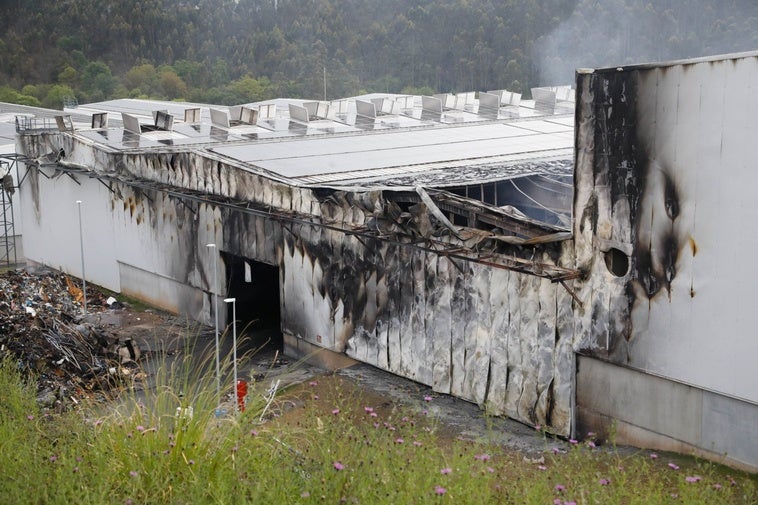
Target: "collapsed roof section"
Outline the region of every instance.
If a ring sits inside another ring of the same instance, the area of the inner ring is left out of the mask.
[[[433,250],[478,260],[492,256],[494,264],[560,280],[576,277],[575,271],[528,262],[529,252],[516,249],[570,239],[574,134],[573,92],[567,88],[533,89],[536,100],[522,100],[521,95],[504,90],[475,93],[446,94],[432,97],[374,94],[327,102],[281,99],[226,108],[196,104],[121,99],[74,108],[56,120],[59,130],[99,149],[113,154],[149,156],[190,152],[292,187],[311,189],[325,207],[366,200],[366,195],[382,195],[371,199],[371,212],[365,223],[351,223],[349,232],[386,236],[396,234],[429,246]],[[146,186],[166,180],[161,174],[129,174],[102,167],[92,169],[99,177]],[[81,169],[58,155],[55,160],[63,170]],[[184,195],[193,188],[175,188]]]

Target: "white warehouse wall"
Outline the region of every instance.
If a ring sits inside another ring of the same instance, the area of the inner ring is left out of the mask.
[[[65,174],[57,174],[53,184],[32,168],[21,187],[20,198],[24,220],[24,249],[28,260],[58,269],[80,278],[82,269],[77,199],[82,201],[82,226],[86,277],[88,281],[113,291],[137,297],[166,310],[187,315],[207,323],[212,323],[211,301],[208,294],[209,272],[213,272],[213,260],[218,260],[219,287],[225,284],[224,266],[220,258],[204,246],[209,243],[221,243],[218,211],[201,204],[192,209],[158,192],[148,195],[137,193],[125,185],[113,185],[114,193],[96,179],[81,175],[74,175],[76,182]],[[47,177],[54,176],[54,169],[42,168]],[[219,308],[222,322],[226,319]]]

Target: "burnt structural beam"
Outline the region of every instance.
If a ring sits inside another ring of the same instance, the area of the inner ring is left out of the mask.
[[[464,252],[446,253],[445,249],[451,249],[451,245],[442,241],[430,241],[426,239],[418,241],[404,241],[377,234],[363,228],[356,230],[334,224],[329,224],[322,222],[313,216],[296,214],[289,212],[278,212],[268,208],[258,208],[249,202],[209,195],[202,192],[141,179],[125,178],[98,173],[91,171],[89,176],[144,190],[162,192],[170,197],[223,207],[238,211],[272,219],[284,223],[293,223],[323,228],[349,235],[375,239],[398,246],[415,248],[423,251],[461,260],[537,276],[556,282],[575,278],[579,276],[579,271],[501,254],[487,253],[488,259],[482,259],[476,251],[464,249]],[[81,168],[70,168],[59,164],[53,169],[81,173]],[[442,250],[432,247],[431,243],[443,246]],[[460,245],[455,245],[455,250],[460,250]]]

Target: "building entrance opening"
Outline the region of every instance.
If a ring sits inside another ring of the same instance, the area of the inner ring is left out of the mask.
[[[226,270],[228,297],[236,299],[237,332],[251,349],[264,347],[281,350],[283,342],[281,331],[279,273],[278,267],[238,256],[222,252]],[[227,308],[227,321],[231,322],[233,317],[231,304]]]

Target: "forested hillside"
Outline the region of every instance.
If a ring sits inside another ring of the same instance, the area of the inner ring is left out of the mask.
[[[758,49],[758,1],[752,0],[385,0],[0,0],[0,100],[60,108],[64,97],[74,97],[81,103],[116,97],[142,97],[234,104],[281,96],[321,99],[328,99],[373,91],[426,93],[504,88],[527,91],[530,86],[571,83],[574,67],[612,65]]]

